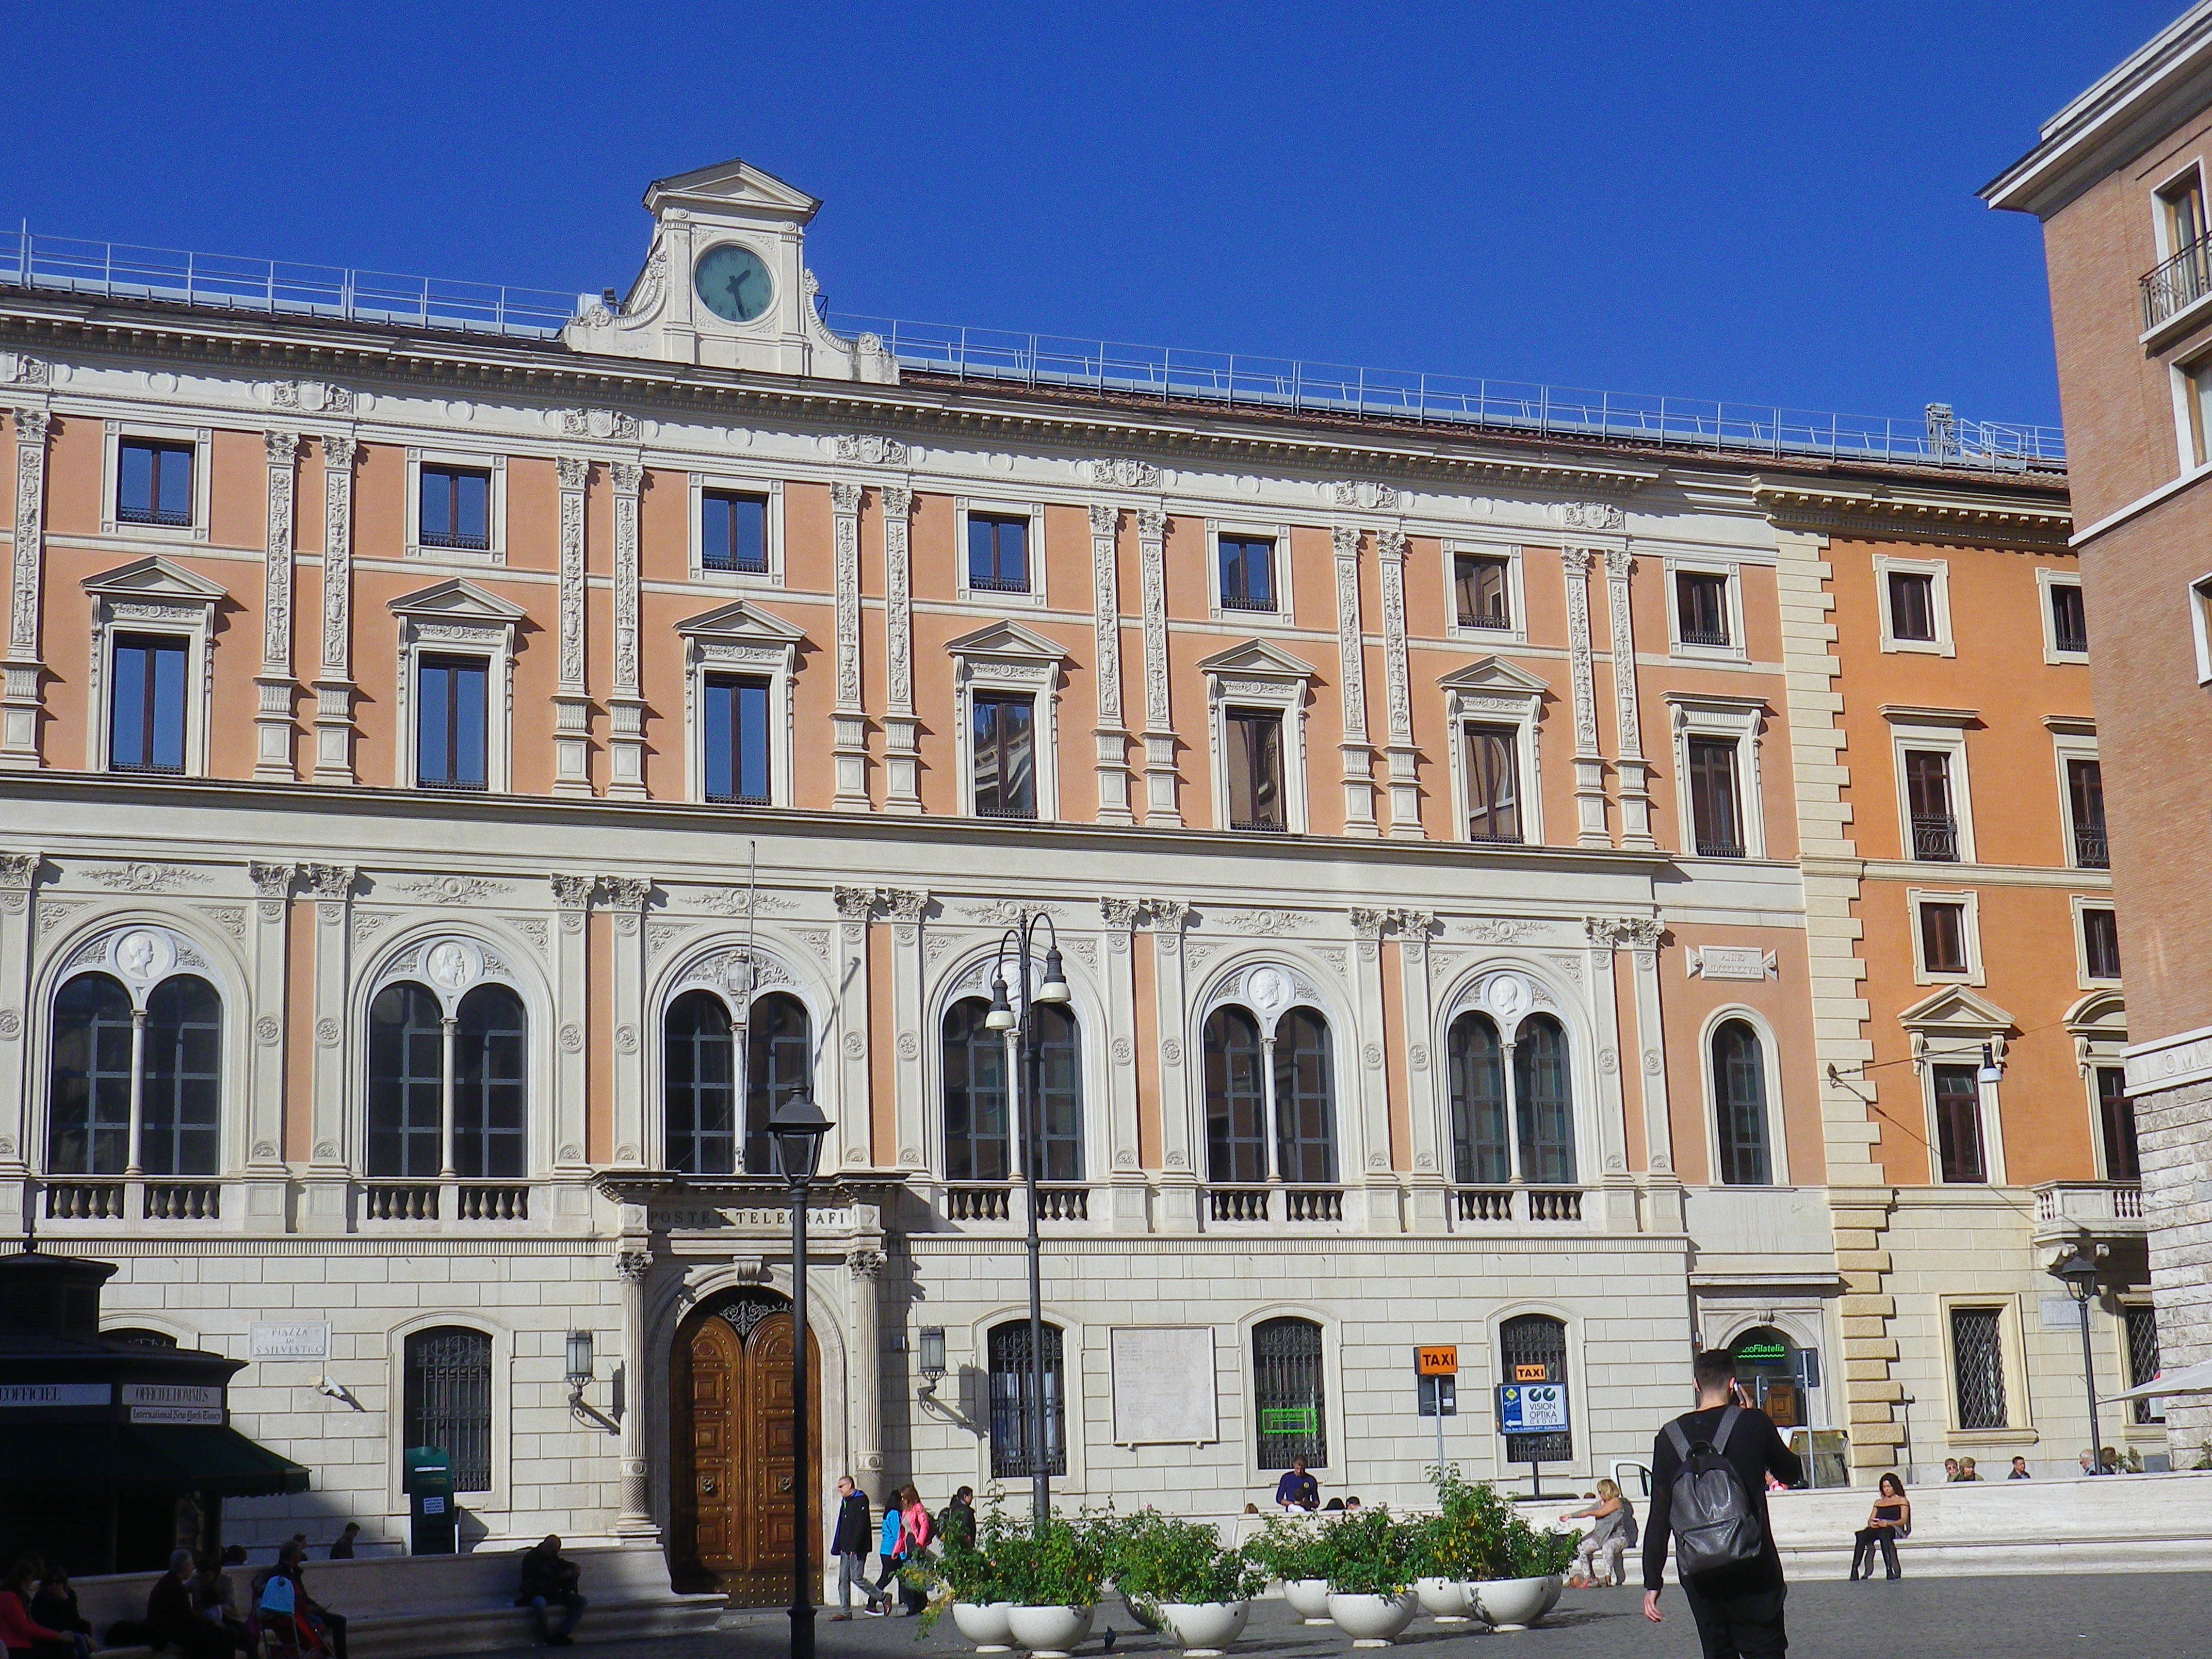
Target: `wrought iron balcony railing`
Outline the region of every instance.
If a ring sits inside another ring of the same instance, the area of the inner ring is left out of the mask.
[[[2100,826],[2077,826],[2074,831],[2076,862],[2080,867],[2088,869],[2106,869],[2110,867],[2109,848],[2106,830]]]
[[[2212,241],[2201,239],[2182,248],[2139,279],[2143,331],[2148,332],[2212,292]]]
[[[1960,855],[1956,817],[1950,814],[1929,815],[1915,814],[1911,818],[1912,857],[1917,860],[1957,862]]]

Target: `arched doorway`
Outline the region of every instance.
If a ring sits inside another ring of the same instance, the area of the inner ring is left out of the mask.
[[[749,1287],[714,1296],[687,1316],[678,1331],[672,1373],[672,1446],[674,1466],[670,1553],[672,1576],[679,1589],[727,1591],[737,1606],[774,1606],[788,1601],[793,1546],[793,1325],[788,1298],[765,1289]],[[820,1539],[820,1349],[810,1331],[809,1539]]]
[[[1784,1431],[1809,1423],[1805,1397],[1806,1368],[1799,1349],[1782,1330],[1762,1325],[1745,1331],[1729,1346],[1737,1378],[1753,1402]]]

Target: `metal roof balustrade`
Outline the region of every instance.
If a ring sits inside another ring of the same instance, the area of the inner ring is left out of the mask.
[[[2066,465],[2063,433],[2057,427],[1960,420],[1942,404],[1910,420],[1333,364],[824,313],[829,325],[845,337],[874,334],[904,370],[994,385],[1085,391],[1116,398],[1627,442],[1662,448],[1892,464],[2000,473],[2062,472]],[[0,286],[545,340],[556,338],[578,307],[568,293],[32,234],[27,227],[0,234]]]

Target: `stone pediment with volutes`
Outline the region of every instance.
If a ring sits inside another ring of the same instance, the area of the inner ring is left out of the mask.
[[[1202,659],[1197,666],[1207,673],[1224,678],[1310,680],[1317,672],[1312,664],[1260,639],[1250,639]]]
[[[819,200],[742,158],[733,158],[652,182],[644,198],[647,210],[658,215],[668,204],[722,213],[735,210],[806,221],[821,207]]]
[[[1493,654],[1483,657],[1439,678],[1438,686],[1465,707],[1480,708],[1488,705],[1519,708],[1540,702],[1553,695],[1547,682]]]
[[[1899,1023],[1910,1035],[1914,1060],[1971,1060],[1980,1048],[1987,1048],[1993,1060],[2002,1063],[2008,1035],[2015,1027],[2009,1012],[1964,985],[1949,985],[1941,988],[1899,1013]]]
[[[228,589],[159,556],[151,556],[85,579],[82,584],[86,592],[111,600],[133,600],[203,606],[228,599]]]

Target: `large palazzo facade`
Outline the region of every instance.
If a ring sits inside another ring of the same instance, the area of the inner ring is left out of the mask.
[[[1667,444],[951,374],[822,323],[799,254],[811,199],[739,163],[656,185],[653,250],[638,283],[540,331],[40,282],[0,294],[0,394],[16,483],[0,787],[0,1227],[118,1263],[110,1324],[252,1360],[230,1394],[243,1427],[316,1471],[310,1495],[233,1508],[233,1534],[270,1539],[351,1517],[398,1540],[407,1446],[453,1452],[471,1540],[611,1536],[665,1549],[679,1579],[773,1596],[788,1530],[788,1212],[758,1132],[775,1103],[803,1085],[833,1121],[811,1233],[821,1475],[1018,1487],[1028,1358],[1022,1205],[1005,1043],[982,1024],[1008,924],[1050,918],[1072,999],[1047,1008],[1037,1146],[1053,1467],[1070,1501],[1235,1510],[1305,1455],[1333,1492],[1414,1499],[1435,1432],[1417,1413],[1412,1346],[1456,1343],[1462,1375],[1445,1455],[1484,1476],[1541,1461],[1580,1481],[1647,1453],[1700,1345],[1734,1346],[1778,1414],[1843,1433],[1852,1471],[2017,1449],[2055,1471],[2082,1434],[2079,1337],[2051,1306],[2052,1253],[2090,1238],[2112,1265],[2096,1336],[2106,1387],[2142,1359],[2140,1211],[2102,1060],[2124,1041],[2094,795],[2094,722],[2077,647],[2063,473],[1972,464],[1941,442],[1905,459]],[[1567,1387],[1565,1430],[1506,1437],[1487,1401],[1532,1367]]]

